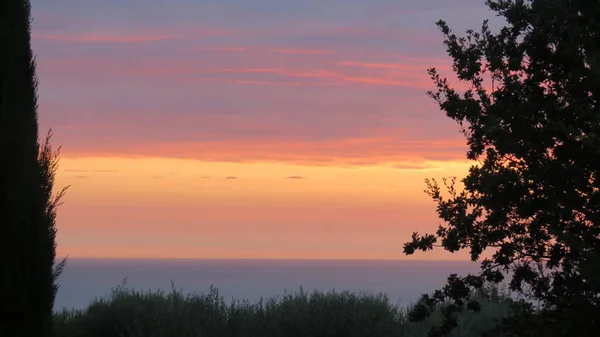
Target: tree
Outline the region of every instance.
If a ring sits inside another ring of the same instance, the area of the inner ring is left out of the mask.
[[[65,190],[52,197],[58,154],[49,144],[50,134],[41,148],[38,140],[37,101],[37,80],[35,74],[35,61],[31,50],[30,23],[30,2],[22,0],[2,0],[0,4],[0,151],[2,158],[0,165],[0,253],[0,265],[2,274],[0,278],[0,302],[6,313],[0,325],[0,335],[9,337],[24,336],[48,336],[52,334],[53,306],[57,286],[55,281],[64,266],[65,260],[55,266],[55,221],[56,209]]]
[[[67,258],[63,258],[60,262],[56,263],[56,236],[57,232],[56,223],[57,208],[62,204],[62,200],[66,192],[70,186],[66,186],[61,189],[55,194],[53,193],[55,185],[55,176],[58,166],[61,148],[54,149],[50,142],[52,135],[52,130],[49,130],[43,143],[39,150],[38,157],[38,162],[41,169],[43,199],[45,203],[44,212],[45,219],[44,226],[40,228],[42,235],[44,235],[44,242],[47,244],[45,252],[42,256],[46,258],[44,265],[46,269],[50,265],[52,270],[51,279],[44,279],[44,289],[52,288],[48,301],[53,309],[54,302],[59,286],[57,281],[66,266]]]
[[[466,37],[456,37],[444,21],[438,21],[458,79],[469,84],[470,88],[461,94],[433,68],[427,70],[438,89],[428,92],[448,117],[459,123],[469,146],[467,158],[476,162],[462,181],[463,187],[457,186],[455,178],[443,181],[450,195],[445,197],[437,180],[427,180],[427,192],[437,205],[437,213],[444,222],[434,234],[413,234],[412,240],[404,245],[404,252],[409,255],[418,250],[427,251],[441,246],[448,251],[468,250],[473,261],[481,261],[481,273],[464,277],[451,275],[446,286],[431,296],[425,295],[411,314],[416,321],[425,317],[436,303],[449,298],[455,303],[446,312],[446,321],[431,331],[432,336],[441,336],[453,329],[455,313],[466,306],[476,310],[478,303],[468,303],[468,295],[486,282],[499,283],[507,279],[511,290],[525,297],[517,311],[501,326],[506,336],[542,336],[597,335],[600,325],[600,212],[600,0],[487,0],[488,7],[506,20],[507,25],[494,34],[485,20],[479,33],[468,29]],[[541,303],[541,310],[532,310],[531,299]],[[486,88],[486,76],[493,84],[493,90]]]

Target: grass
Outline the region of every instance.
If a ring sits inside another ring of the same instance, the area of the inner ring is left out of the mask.
[[[308,293],[303,290],[277,298],[264,299],[257,302],[237,301],[227,304],[216,288],[211,288],[207,294],[185,294],[173,288],[171,292],[144,292],[128,289],[124,284],[112,290],[108,296],[94,300],[87,308],[80,310],[64,310],[56,314],[55,326],[58,337],[260,337],[365,337],[369,336],[384,337],[390,336],[425,337],[432,323],[441,320],[441,314],[437,312],[425,322],[409,323],[406,318],[409,307],[401,307],[390,302],[385,295],[343,292],[316,292]],[[465,312],[460,316],[459,325],[452,336],[461,337],[478,336],[500,318],[509,313],[510,300],[504,293],[489,289],[476,295],[483,307],[479,313]]]

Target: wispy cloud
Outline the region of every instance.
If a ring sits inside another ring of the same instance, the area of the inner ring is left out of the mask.
[[[235,180],[239,178],[235,176],[228,176],[226,177],[225,178],[225,179],[230,180]]]
[[[75,35],[60,35],[38,34],[33,34],[34,39],[63,41],[81,43],[145,43],[175,39],[180,38],[180,36],[174,35],[167,35],[163,34],[159,35],[110,35],[97,34]]]
[[[291,78],[309,79],[318,80],[329,85],[355,84],[370,85],[394,86],[415,87],[431,87],[430,81],[426,81],[425,76],[420,77],[424,80],[419,81],[411,80],[404,80],[400,77],[396,76],[369,76],[349,75],[329,70],[318,69],[310,70],[299,70],[280,68],[222,68],[218,69],[209,69],[203,73],[216,73],[247,74],[268,74]],[[257,80],[236,78],[238,79],[230,79],[239,83],[250,83],[263,84],[271,82],[273,80]]]
[[[101,169],[97,170],[77,169],[66,169],[62,171],[64,172],[73,173],[89,173],[87,172],[94,173],[118,173],[119,171],[115,169]]]
[[[194,48],[194,50],[202,52],[242,52],[247,50],[247,48],[245,47],[201,47],[197,48]]]
[[[343,61],[336,63],[342,66],[357,67],[377,69],[385,69],[404,70],[413,71],[417,69],[426,69],[427,66],[423,65],[419,65],[403,63],[373,63],[353,61]]]
[[[436,170],[441,168],[439,167],[422,163],[400,163],[392,166],[393,168],[401,170],[408,170],[412,171],[417,170]]]
[[[306,49],[285,49],[274,48],[269,50],[274,53],[285,54],[290,54],[311,55],[330,55],[335,53],[335,51],[331,50]]]
[[[136,0],[130,5],[148,9],[131,16],[118,12],[116,5],[101,5],[95,2],[73,8],[63,4],[39,4],[36,8],[41,19],[33,31],[40,80],[44,85],[40,92],[40,105],[45,111],[40,117],[41,127],[53,126],[65,156],[113,155],[118,156],[162,156],[224,161],[273,161],[327,165],[363,165],[423,161],[442,158],[463,159],[465,145],[456,127],[424,93],[435,86],[426,73],[428,66],[443,69],[442,75],[452,75],[450,62],[441,43],[442,36],[433,23],[441,14],[433,0],[402,4],[402,11],[384,1],[356,5],[366,10],[361,15],[341,2],[328,3],[328,10],[337,15],[313,15],[322,8],[320,4],[288,1],[269,2],[258,0],[256,6],[229,6],[220,2],[181,2],[171,8]],[[454,8],[474,7],[470,0],[451,0]],[[461,23],[480,22],[466,16]],[[452,84],[460,85],[451,77]]]
[[[185,40],[187,39],[211,36],[221,36],[231,34],[231,32],[226,30],[196,27],[191,27],[183,29],[171,29],[172,32],[167,32],[151,30],[139,30],[127,33],[105,32],[110,30],[115,31],[108,28],[103,32],[93,33],[95,32],[79,33],[57,33],[35,32],[31,35],[33,39],[55,41],[59,42],[86,43],[102,43],[125,44],[148,43],[172,40]]]
[[[290,176],[286,177],[286,179],[299,180],[307,179],[305,178],[307,177],[299,176]]]
[[[284,141],[273,138],[260,139],[255,139],[250,144],[247,140],[190,143],[182,142],[156,142],[136,145],[95,148],[90,144],[80,148],[71,148],[69,153],[64,154],[76,156],[80,154],[92,153],[103,156],[136,155],[195,159],[205,161],[240,162],[281,162],[301,165],[318,166],[361,166],[398,164],[398,169],[434,169],[430,167],[418,166],[427,161],[463,160],[466,147],[464,140],[460,139],[441,141],[396,141],[384,138],[350,139],[343,139],[328,141]],[[229,176],[224,179],[238,179],[234,176]]]

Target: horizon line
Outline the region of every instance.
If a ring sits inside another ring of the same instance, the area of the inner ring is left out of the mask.
[[[196,257],[68,257],[70,256],[60,257],[56,256],[56,260],[61,260],[66,258],[68,264],[68,260],[99,260],[142,261],[155,261],[159,260],[180,261],[320,261],[325,262],[329,261],[334,262],[414,262],[467,262],[471,263],[480,261],[473,261],[462,259],[404,259],[382,258],[375,259],[363,258],[284,258],[271,257],[259,258],[218,258]]]

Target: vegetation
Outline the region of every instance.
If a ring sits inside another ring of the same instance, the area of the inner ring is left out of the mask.
[[[9,318],[0,323],[0,335],[9,337],[26,336],[50,336],[52,332],[54,298],[57,286],[55,281],[64,265],[64,261],[55,267],[55,211],[65,190],[53,197],[52,192],[59,151],[54,151],[49,143],[50,133],[41,147],[38,138],[37,105],[37,80],[35,74],[35,64],[30,41],[30,2],[21,0],[2,0],[0,4],[0,80],[0,151],[2,158],[0,170],[0,237],[3,241],[0,247],[0,263],[2,270],[0,281],[0,301],[3,307],[10,308]]]
[[[437,302],[449,299],[455,304],[445,313],[446,319],[431,331],[431,336],[444,336],[454,327],[456,313],[467,307],[477,311],[479,304],[464,299],[485,281],[500,282],[508,275],[511,289],[542,305],[538,312],[527,301],[522,301],[517,311],[499,329],[507,336],[570,336],[576,331],[578,336],[596,336],[600,330],[600,273],[597,267],[600,262],[600,23],[600,1],[512,0],[488,0],[487,5],[507,22],[507,26],[493,34],[485,20],[480,33],[469,29],[466,37],[456,37],[444,21],[438,22],[459,80],[469,83],[472,88],[461,94],[432,68],[429,72],[438,89],[429,93],[447,115],[460,124],[468,141],[468,159],[479,161],[462,181],[464,188],[456,187],[454,179],[444,181],[450,196],[443,196],[436,180],[427,181],[427,192],[436,203],[439,217],[446,222],[435,234],[415,235],[404,247],[406,255],[440,246],[451,252],[468,249],[474,262],[482,257],[481,274],[464,277],[451,276],[446,287],[431,296],[424,296],[410,318],[417,321],[426,317]],[[495,87],[490,91],[484,82],[487,76]]]
[[[225,337],[363,337],[368,336],[383,337],[390,336],[425,337],[432,323],[441,320],[441,310],[446,304],[439,305],[436,313],[426,321],[417,323],[408,323],[406,314],[407,310],[393,304],[383,295],[353,294],[348,292],[338,293],[333,292],[325,293],[316,292],[309,294],[304,291],[254,303],[236,301],[228,305],[213,287],[208,294],[184,296],[181,292],[174,289],[171,293],[153,292],[139,292],[127,289],[124,285],[115,289],[109,297],[95,300],[84,310],[65,310],[57,315],[56,322],[57,337],[171,337],[210,337],[214,336]],[[451,335],[458,337],[478,336],[497,320],[509,313],[511,300],[504,293],[493,288],[489,288],[472,295],[482,303],[484,309],[477,313],[466,312],[459,317],[459,328]]]

